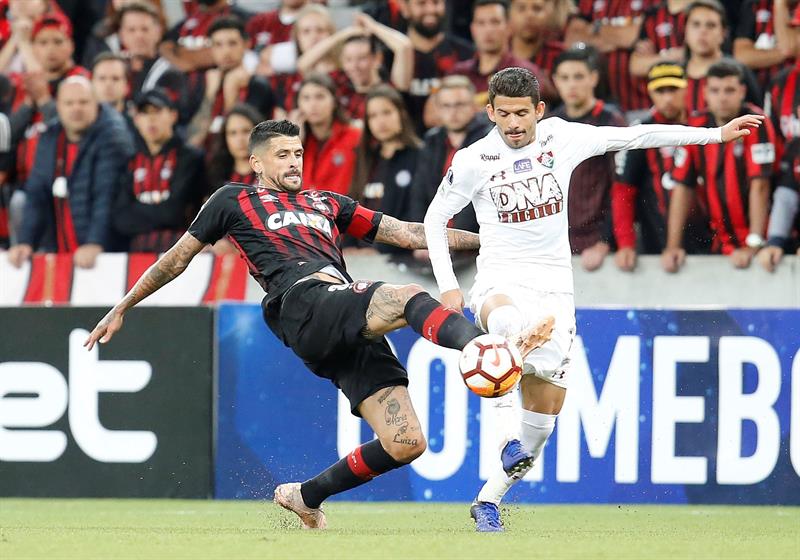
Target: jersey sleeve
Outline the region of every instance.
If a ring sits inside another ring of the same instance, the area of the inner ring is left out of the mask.
[[[424,223],[425,233],[432,267],[440,292],[457,289],[459,285],[453,269],[448,245],[447,222],[471,202],[479,185],[477,173],[469,164],[469,152],[460,149],[453,157],[452,165],[443,178],[425,216]]]
[[[654,148],[673,146],[704,145],[711,143],[721,143],[722,139],[721,128],[710,128],[679,125],[653,124],[645,124],[628,127],[619,127],[605,126],[595,127],[583,124],[572,123],[582,128],[576,129],[576,136],[582,139],[580,151],[588,154],[583,159],[612,151]]]
[[[676,182],[693,189],[697,186],[697,171],[694,153],[696,149],[689,147],[680,147],[675,150],[673,157],[673,168],[670,174],[671,178]]]
[[[338,202],[338,210],[335,217],[335,221],[339,230],[358,239],[363,240],[369,243],[373,242],[377,233],[383,214],[366,208],[351,198],[346,196],[331,192],[326,192],[326,195],[334,199]]]
[[[235,215],[232,208],[231,191],[224,187],[215,192],[203,205],[188,229],[189,233],[203,243],[212,244],[226,235],[235,221]]]
[[[745,152],[745,158],[747,174],[747,179],[750,180],[757,178],[771,178],[773,173],[776,160],[776,155],[775,134],[772,124],[769,120],[765,120],[761,126],[749,137],[755,140],[749,143]]]
[[[783,246],[790,236],[794,222],[800,207],[800,140],[795,140],[787,146],[780,164],[780,173],[777,183],[777,187],[773,196],[773,202],[768,224],[768,245]]]

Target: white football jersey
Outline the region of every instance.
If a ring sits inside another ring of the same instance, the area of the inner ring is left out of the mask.
[[[538,122],[534,141],[525,147],[514,149],[505,144],[497,127],[472,145],[457,152],[426,214],[425,228],[433,269],[441,292],[458,288],[447,247],[446,222],[472,201],[480,228],[480,249],[476,282],[510,279],[541,291],[572,293],[573,285],[567,214],[570,177],[576,166],[587,158],[618,150],[721,142],[721,129],[699,128],[676,125],[642,125],[630,127],[598,127],[551,117]]]

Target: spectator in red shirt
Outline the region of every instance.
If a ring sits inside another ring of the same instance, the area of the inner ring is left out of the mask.
[[[405,35],[379,23],[366,14],[357,14],[354,25],[343,29],[314,46],[302,55],[298,61],[298,69],[304,73],[321,59],[327,57],[330,53],[340,48],[340,65],[348,81],[340,83],[339,97],[346,115],[353,119],[361,119],[364,115],[364,104],[366,93],[373,87],[384,82],[380,72],[383,65],[383,54],[378,48],[376,40],[389,48],[393,54],[393,60],[389,78],[392,85],[399,91],[408,91],[413,73],[413,47],[410,40]]]
[[[237,104],[227,113],[223,125],[224,134],[220,135],[215,143],[209,158],[210,162],[208,169],[209,180],[212,193],[229,181],[254,185],[258,183],[258,178],[250,166],[248,141],[250,133],[254,126],[265,119],[252,106],[245,104]]]
[[[9,0],[6,12],[0,22],[3,22],[2,35],[2,47],[0,51],[0,72],[7,73],[22,72],[24,68],[21,49],[30,43],[33,26],[35,22],[45,14],[59,12],[58,5],[53,3],[49,0]]]
[[[686,219],[695,191],[699,193],[704,207],[708,210],[710,228],[712,232],[712,251],[730,256],[733,265],[738,268],[748,268],[754,255],[764,243],[769,210],[770,182],[776,159],[775,136],[770,120],[765,120],[761,126],[737,142],[678,148],[674,154],[675,167],[671,175],[675,183],[670,201],[666,247],[662,255],[662,266],[669,272],[676,272],[684,262],[683,236]],[[716,63],[709,69],[705,92],[708,111],[689,118],[689,124],[695,126],[718,127],[745,113],[760,112],[758,108],[745,103],[746,90],[742,65],[730,58]],[[697,188],[702,181],[702,190]]]
[[[291,37],[292,27],[296,20],[298,14],[308,0],[281,0],[279,9],[256,14],[249,19],[246,30],[252,41],[253,49],[260,50],[269,45],[289,41]]]
[[[128,170],[122,180],[114,207],[112,228],[125,239],[124,248],[132,252],[162,252],[168,250],[183,234],[205,191],[205,172],[202,153],[189,145],[173,131],[178,119],[177,107],[165,90],[158,88],[140,94],[135,102],[136,151],[128,163]]]
[[[557,95],[545,72],[537,66],[510,53],[508,47],[511,35],[506,2],[501,0],[476,0],[473,10],[473,16],[470,28],[477,54],[471,59],[457,63],[453,68],[453,73],[467,76],[472,82],[476,90],[476,102],[480,107],[488,103],[488,80],[496,71],[510,67],[523,67],[533,72],[539,80],[541,97],[548,100],[556,99]]]
[[[780,152],[782,153],[784,144],[800,136],[800,5],[798,5],[791,23],[794,50],[795,62],[791,67],[786,68],[775,76],[765,97],[765,110],[772,122],[779,136]]]
[[[568,207],[570,244],[573,254],[580,254],[583,267],[590,271],[599,268],[611,248],[612,238],[610,196],[614,175],[614,154],[610,153],[588,159],[576,167],[570,179],[570,194]],[[625,120],[618,110],[596,98],[594,92],[599,79],[598,64],[598,54],[595,49],[585,46],[564,51],[556,60],[553,70],[554,81],[564,105],[553,111],[553,116],[572,122],[578,122],[599,126],[626,126]]]
[[[510,48],[512,54],[522,59],[528,60],[543,70],[550,79],[555,58],[566,48],[561,40],[570,10],[568,3],[561,0],[511,0],[509,9],[512,34]]]
[[[630,60],[630,72],[636,76],[645,77],[652,66],[658,62],[685,62],[684,35],[686,17],[685,10],[694,0],[662,0],[647,7],[644,13],[639,37]]]
[[[304,148],[303,185],[310,189],[327,190],[347,195],[351,183],[356,162],[356,151],[361,135],[361,129],[350,125],[339,104],[335,85],[328,75],[312,73],[304,79],[298,92],[297,104],[299,109]]]
[[[205,90],[202,104],[189,124],[188,133],[189,142],[196,146],[208,146],[212,138],[220,133],[225,113],[237,103],[242,102],[252,105],[263,115],[272,116],[274,105],[271,89],[265,78],[253,74],[244,66],[244,58],[247,50],[248,38],[242,22],[236,17],[220,17],[209,27],[208,35],[212,45],[212,59],[215,66],[205,72]]]

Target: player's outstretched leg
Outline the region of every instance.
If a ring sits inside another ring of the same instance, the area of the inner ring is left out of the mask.
[[[306,529],[323,529],[328,525],[321,504],[330,496],[359,486],[386,472],[404,466],[419,457],[425,450],[427,444],[406,387],[402,386],[392,386],[381,389],[365,399],[358,407],[359,412],[375,432],[378,438],[360,446],[336,463],[315,477],[303,483],[289,483],[278,486],[275,492],[275,502],[298,515]]]

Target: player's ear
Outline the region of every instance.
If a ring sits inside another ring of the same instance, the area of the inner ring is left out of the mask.
[[[259,158],[252,154],[251,153],[249,160],[250,165],[253,171],[259,176],[263,171],[263,165]]]
[[[542,119],[544,115],[546,107],[544,102],[543,101],[539,101],[537,105],[535,110],[536,114],[536,120],[538,121]]]
[[[494,109],[491,103],[490,103],[486,105],[486,109],[487,115],[489,119],[491,122],[496,123],[494,113]]]

